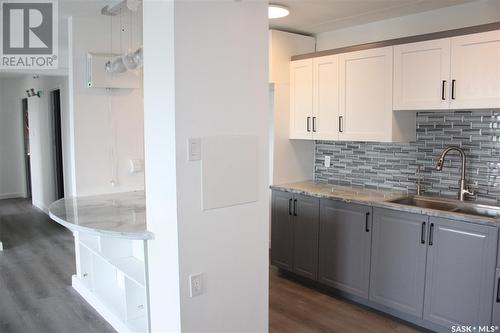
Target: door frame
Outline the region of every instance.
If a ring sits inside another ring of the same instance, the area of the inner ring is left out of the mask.
[[[62,118],[61,87],[55,87],[49,91],[49,105],[52,123],[52,133],[53,157],[53,162],[54,184],[56,199],[60,199],[64,197],[65,193],[64,170],[63,125]]]
[[[28,98],[26,97],[21,99],[21,121],[23,140],[23,156],[25,172],[25,192],[26,190],[25,198],[30,199],[32,198],[32,191],[31,168],[30,148],[29,127],[29,107]]]

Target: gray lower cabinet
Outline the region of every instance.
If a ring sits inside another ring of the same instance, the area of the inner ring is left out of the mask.
[[[372,207],[324,199],[320,203],[319,261],[319,282],[364,298],[368,298],[370,268]]]
[[[278,267],[311,279],[316,280],[318,272],[318,248],[319,226],[319,199],[313,197],[278,191],[272,191],[272,198],[271,248],[271,262]]]
[[[493,297],[493,304],[492,321],[492,325],[500,327],[500,268],[496,268],[495,279],[495,289]]]
[[[318,249],[319,227],[319,199],[317,198],[301,195],[295,195],[293,206],[294,216],[293,223],[294,227],[293,258],[293,271],[298,274],[316,281],[318,272]]]
[[[428,216],[384,209],[374,208],[372,246],[370,288],[369,299],[374,302],[418,317],[422,317],[423,310],[426,261],[427,248],[426,241],[426,232],[428,225]]]
[[[287,192],[277,191],[272,191],[272,202],[271,245],[271,260],[274,265],[280,268],[288,270],[292,270],[293,260],[293,217],[292,213],[293,205],[293,194]]]
[[[498,227],[446,219],[388,209],[353,204],[278,191],[273,191],[272,197],[271,258],[273,265],[357,296],[367,298],[372,302],[413,316],[419,320],[448,329],[453,325],[500,325],[500,261],[497,269]]]
[[[492,295],[494,288],[494,283],[498,229],[494,227],[439,218],[430,218],[430,229],[428,247],[424,319],[445,327],[458,324],[465,325],[477,324],[482,325],[489,325],[491,321],[492,307]]]

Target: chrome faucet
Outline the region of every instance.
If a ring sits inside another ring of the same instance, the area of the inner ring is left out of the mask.
[[[466,184],[465,176],[466,168],[466,157],[464,152],[461,148],[454,146],[449,146],[444,149],[439,158],[436,167],[436,171],[441,171],[445,160],[445,156],[446,156],[448,152],[454,150],[460,153],[462,160],[462,167],[461,172],[460,187],[458,195],[458,200],[464,201],[465,195],[474,195],[474,192],[470,190]]]

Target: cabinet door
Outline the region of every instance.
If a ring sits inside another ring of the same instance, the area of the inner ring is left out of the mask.
[[[414,110],[449,109],[450,61],[450,39],[440,39],[415,43],[394,46],[394,91],[393,110]]]
[[[455,109],[472,108],[500,108],[500,30],[451,38],[451,77],[453,84],[451,104],[451,108]]]
[[[498,234],[498,228],[438,218],[431,218],[427,264],[424,319],[442,326],[479,324],[477,325],[489,325],[491,321],[492,309],[492,299],[496,261],[496,249]]]
[[[313,133],[313,138],[319,140],[337,140],[338,136],[339,96],[338,55],[332,55],[313,59],[313,121],[312,125]]]
[[[406,213],[396,211],[374,208],[373,219],[372,252],[370,286],[370,300],[386,306],[422,318],[424,296],[425,268],[427,247],[425,238],[428,221],[428,217],[423,215]]]
[[[364,298],[368,298],[370,263],[371,239],[371,207],[360,205],[344,203],[325,199],[320,202],[320,234],[319,257],[319,281],[323,283]]]
[[[313,72],[312,59],[304,59],[306,60],[292,61],[290,64],[290,139],[312,139],[312,125],[313,103]]]
[[[293,269],[295,273],[311,279],[317,279],[318,263],[319,209],[319,199],[317,198],[301,195],[295,195],[294,202],[294,223],[293,262]]]
[[[393,54],[393,47],[380,48],[342,54],[339,56],[340,70],[340,104],[341,130],[339,136],[340,140],[373,141],[391,141],[393,117],[392,112]]]
[[[492,321],[492,325],[500,327],[500,268],[496,268],[495,279],[495,290],[493,298],[493,306]]]
[[[293,258],[293,218],[292,213],[293,195],[290,193],[278,191],[272,191],[272,209],[271,232],[271,263],[282,269],[292,270]]]

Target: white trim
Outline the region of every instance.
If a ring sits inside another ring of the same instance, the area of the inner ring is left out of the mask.
[[[27,194],[20,192],[16,193],[8,193],[0,194],[0,200],[7,199],[21,198],[25,198]]]
[[[102,302],[82,283],[76,275],[72,275],[72,287],[94,308],[115,330],[120,333],[137,333],[130,330],[130,328]]]

